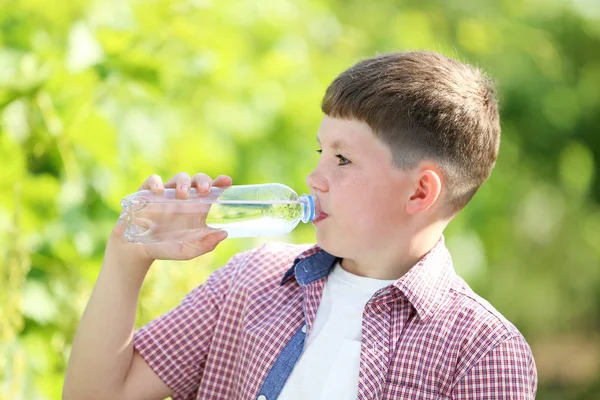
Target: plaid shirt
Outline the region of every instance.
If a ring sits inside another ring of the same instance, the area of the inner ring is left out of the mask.
[[[163,381],[176,393],[174,399],[230,400],[235,399],[275,400],[302,352],[305,337],[310,333],[328,273],[337,259],[319,248],[284,244],[269,244],[260,248],[234,256],[227,265],[213,273],[205,283],[188,294],[180,305],[136,332],[134,338],[134,347]],[[366,305],[363,314],[358,399],[534,399],[537,385],[536,368],[530,348],[518,330],[487,302],[475,294],[455,272],[443,239],[413,268],[393,284],[376,292]]]

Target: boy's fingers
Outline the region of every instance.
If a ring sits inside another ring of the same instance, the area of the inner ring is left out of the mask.
[[[197,173],[192,179],[191,185],[196,188],[199,194],[206,194],[210,192],[210,189],[213,183],[211,178],[207,174],[201,173]]]
[[[180,172],[171,178],[165,185],[166,188],[176,188],[176,198],[183,199],[188,197],[190,189],[191,180],[190,175],[184,172]]]
[[[227,236],[227,232],[223,230],[217,232],[209,234],[202,239],[202,245],[206,253],[213,251],[220,242],[224,240]]]
[[[219,175],[213,182],[213,186],[224,188],[228,187],[232,185],[232,178],[226,175]]]
[[[184,199],[188,197],[190,192],[190,188],[195,187],[200,194],[208,194],[212,186],[226,188],[232,185],[232,178],[226,175],[221,175],[213,181],[207,174],[201,173],[197,173],[192,179],[186,172],[180,172],[171,178],[167,183],[163,184],[162,178],[158,175],[154,174],[147,178],[139,188],[138,190],[150,190],[155,193],[162,193],[165,188],[176,188],[176,198]]]
[[[155,174],[153,174],[145,180],[139,188],[138,190],[151,190],[152,192],[157,193],[161,192],[164,190],[164,186],[161,177]]]

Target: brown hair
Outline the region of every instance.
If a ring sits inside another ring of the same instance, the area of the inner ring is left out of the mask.
[[[493,84],[480,70],[433,52],[419,51],[413,52],[385,54],[361,61],[338,76],[328,88],[322,102],[322,110],[327,116],[364,121],[372,128],[376,136],[390,147],[394,155],[394,164],[401,169],[415,168],[421,160],[431,160],[438,165],[446,182],[448,214],[453,215],[464,207],[489,176],[497,158],[500,138],[500,128],[498,108]]]

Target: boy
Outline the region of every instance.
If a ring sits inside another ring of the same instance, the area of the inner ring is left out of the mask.
[[[360,62],[337,77],[327,90],[321,106],[325,114],[317,136],[323,154],[306,182],[320,203],[321,215],[315,222],[317,247],[271,244],[237,255],[185,298],[180,306],[133,333],[137,297],[145,275],[154,259],[189,259],[213,250],[227,235],[219,231],[197,242],[139,246],[124,243],[119,225],[109,239],[102,269],[74,342],[64,389],[64,399],[158,399],[173,395],[174,399],[534,399],[538,380],[531,350],[517,329],[455,274],[442,234],[449,221],[467,204],[495,165],[500,136],[498,109],[491,83],[475,69],[432,52],[411,52],[383,55]],[[191,178],[182,172],[163,185],[158,176],[149,177],[140,188],[161,192],[165,187],[176,188],[181,198],[187,196],[191,186],[206,194],[210,185],[229,186],[232,179],[222,176],[213,181],[202,173]]]

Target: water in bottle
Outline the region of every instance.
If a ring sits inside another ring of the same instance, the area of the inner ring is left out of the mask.
[[[228,232],[228,237],[232,238],[282,235],[288,233],[296,227],[300,221],[307,223],[318,217],[318,205],[314,196],[308,195],[299,196],[290,188],[283,184],[269,184],[232,186],[226,189],[213,187],[207,196],[198,195],[196,190],[192,189],[189,197],[185,199],[175,199],[175,189],[166,189],[162,194],[155,194],[147,190],[140,191],[123,198],[121,205],[123,209],[119,222],[125,226],[124,238],[129,242],[147,244],[164,242],[198,240],[210,233],[221,229]]]

